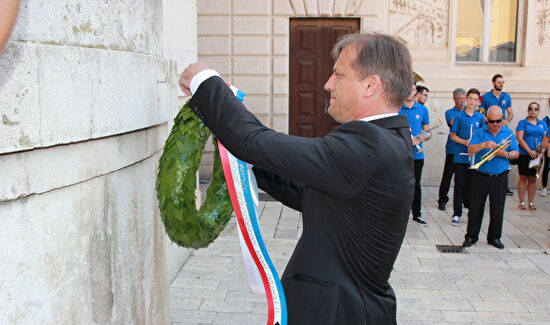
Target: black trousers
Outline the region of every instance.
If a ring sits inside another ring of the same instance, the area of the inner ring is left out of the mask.
[[[439,196],[438,203],[446,204],[449,200],[448,193],[450,186],[451,180],[453,176],[454,172],[454,166],[453,162],[454,154],[446,154],[445,162],[441,181],[439,189]]]
[[[454,182],[453,205],[453,216],[462,216],[462,204],[464,203],[465,206],[470,207],[471,188],[470,181],[471,176],[471,172],[468,168],[470,164],[454,163]]]
[[[501,238],[502,233],[503,215],[505,204],[507,185],[508,187],[508,171],[498,175],[492,176],[480,173],[476,171],[472,173],[471,180],[471,196],[470,209],[468,216],[467,232],[465,238],[470,238],[477,242],[482,223],[485,203],[489,194],[490,214],[490,221],[487,236],[488,241]]]
[[[424,161],[423,159],[418,159],[414,161],[414,166],[415,186],[415,190],[412,205],[412,214],[415,219],[421,216],[421,180]]]
[[[549,166],[549,162],[550,160],[546,155],[543,155],[544,159],[543,167],[542,180],[542,187],[546,188],[548,183]]]

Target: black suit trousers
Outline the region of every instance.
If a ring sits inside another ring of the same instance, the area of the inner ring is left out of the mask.
[[[412,214],[414,218],[421,217],[421,182],[422,172],[424,164],[424,159],[415,159],[414,162],[414,174],[415,178],[414,195],[412,205]]]
[[[446,204],[449,200],[448,193],[450,186],[451,180],[453,176],[454,172],[454,166],[453,162],[454,156],[453,154],[447,154],[446,157],[442,177],[439,189],[439,196],[438,203]]]
[[[463,202],[467,207],[470,207],[471,185],[470,183],[471,173],[469,169],[468,170],[469,164],[454,163],[454,182],[453,205],[453,216],[462,216],[462,206]]]
[[[496,176],[491,176],[477,172],[473,172],[471,178],[471,202],[470,210],[468,214],[468,221],[466,238],[470,238],[477,242],[482,223],[485,203],[488,195],[489,196],[490,212],[490,222],[487,234],[487,240],[489,241],[500,238],[502,234],[503,216],[506,196],[506,192],[508,184],[508,171]]]

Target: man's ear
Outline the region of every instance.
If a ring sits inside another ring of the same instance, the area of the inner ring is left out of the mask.
[[[380,77],[377,75],[369,75],[365,80],[364,88],[364,92],[363,96],[366,97],[370,97],[374,95],[379,94],[382,92],[382,85]]]

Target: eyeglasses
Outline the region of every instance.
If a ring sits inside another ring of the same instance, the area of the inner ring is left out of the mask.
[[[493,120],[489,119],[488,118],[488,123],[498,123],[502,122],[502,119]]]
[[[538,111],[541,109],[538,107],[530,107],[529,106],[528,111]]]

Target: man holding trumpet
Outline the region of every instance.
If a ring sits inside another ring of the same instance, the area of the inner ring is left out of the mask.
[[[509,160],[517,158],[519,154],[518,144],[512,131],[507,127],[503,125],[503,114],[500,106],[491,106],[487,114],[487,125],[475,132],[468,147],[468,154],[476,154],[475,159],[474,171],[471,176],[471,198],[467,229],[463,246],[468,248],[477,242],[481,226],[487,194],[489,195],[490,205],[490,222],[487,237],[488,243],[500,249],[505,248],[500,239],[502,234],[503,216],[508,178]]]

